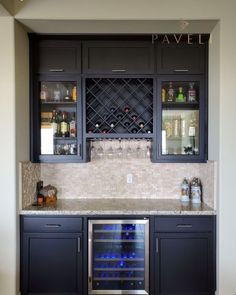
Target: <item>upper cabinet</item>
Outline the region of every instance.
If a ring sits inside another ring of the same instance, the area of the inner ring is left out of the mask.
[[[83,72],[90,74],[150,74],[154,73],[154,49],[151,40],[149,41],[138,42],[132,41],[88,41],[83,44]]]
[[[37,50],[38,50],[38,56],[37,63],[38,61],[37,70],[38,72],[47,74],[50,73],[76,73],[81,72],[81,44],[79,41],[59,40],[40,40],[39,43]]]
[[[206,68],[205,69],[206,63],[207,41],[203,41],[198,35],[197,40],[193,40],[189,35],[184,36],[181,41],[180,36],[173,37],[176,35],[172,35],[172,36],[164,40],[157,42],[156,52],[157,68],[157,72],[163,74],[202,74],[205,72]]]

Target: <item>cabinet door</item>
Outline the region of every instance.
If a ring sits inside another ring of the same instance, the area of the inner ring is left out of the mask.
[[[108,41],[100,42],[92,41],[90,42],[85,42],[83,48],[83,71],[86,73],[90,73],[125,74],[134,74],[138,73],[145,74],[154,73],[153,45],[149,42]]]
[[[158,43],[156,52],[157,56],[157,73],[169,74],[174,73],[179,74],[183,73],[192,74],[200,74],[204,73],[205,69],[206,51],[206,44],[189,44],[185,43],[177,44],[166,44]]]
[[[76,41],[54,40],[43,40],[39,42],[38,53],[38,66],[36,71],[40,73],[58,73],[63,72],[70,73],[81,72],[81,57],[80,42]]]
[[[32,98],[33,102],[31,105],[31,161],[36,162],[80,162],[84,160],[85,150],[82,144],[82,113],[81,90],[81,81],[76,75],[50,76],[42,75],[39,80],[36,81],[34,89],[34,94]]]
[[[182,295],[205,295],[214,294],[214,284],[213,239],[211,233],[160,233],[155,236],[156,240],[155,271],[156,284],[155,287],[156,291],[155,294]]]
[[[206,92],[204,88],[204,81],[202,75],[193,75],[189,76],[185,75],[179,76],[164,75],[159,78],[157,89],[157,111],[159,115],[157,117],[157,146],[153,146],[153,157],[158,156],[153,162],[205,162],[207,158],[207,103]]]
[[[63,295],[82,294],[82,267],[81,234],[65,234],[67,233],[59,234],[32,234],[24,234],[22,247],[22,252],[23,252],[21,265],[22,275],[22,283],[21,288],[22,294],[53,294],[57,295],[59,294]]]

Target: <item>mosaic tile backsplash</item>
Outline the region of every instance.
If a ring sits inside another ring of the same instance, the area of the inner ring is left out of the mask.
[[[104,198],[131,198],[154,199],[180,199],[180,186],[184,177],[191,179],[198,176],[202,181],[203,193],[203,201],[210,206],[215,208],[214,195],[215,197],[216,163],[212,161],[205,163],[151,163],[149,158],[150,154],[150,143],[145,141],[135,142],[130,142],[125,143],[113,142],[102,143],[101,150],[100,147],[101,143],[96,142],[91,146],[92,162],[81,164],[33,164],[29,162],[22,163],[22,208],[33,202],[36,183],[39,179],[43,180],[45,185],[50,184],[58,188],[58,199]],[[127,174],[132,175],[132,183],[127,183]]]

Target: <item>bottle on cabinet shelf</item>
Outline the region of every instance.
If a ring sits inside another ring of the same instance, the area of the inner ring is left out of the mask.
[[[178,93],[176,98],[176,102],[185,102],[186,101],[183,91],[183,87],[180,86],[178,89]]]
[[[71,99],[70,93],[69,89],[66,89],[66,92],[64,97],[64,101],[70,101]]]
[[[72,101],[75,102],[76,102],[77,98],[77,87],[74,85],[72,89]]]
[[[175,100],[175,92],[173,87],[173,83],[171,82],[169,82],[169,87],[167,93],[167,102],[174,102]]]
[[[166,102],[166,90],[163,86],[162,90],[161,95],[162,102]]]
[[[40,100],[44,102],[48,100],[48,92],[47,87],[45,83],[42,83],[41,88],[40,96]]]
[[[68,113],[64,112],[62,114],[62,119],[60,123],[60,132],[62,137],[67,137],[69,136],[68,127],[68,121],[67,114]]]
[[[57,82],[56,87],[53,92],[53,97],[54,101],[60,101],[61,99],[61,92],[59,84]]]
[[[187,101],[190,102],[195,102],[197,101],[196,96],[196,89],[194,87],[194,82],[190,82],[189,84],[189,88],[187,96]]]
[[[58,114],[55,109],[54,111],[53,109],[51,122],[53,131],[53,136],[57,137],[58,135],[58,128],[59,130],[58,121]]]
[[[76,137],[76,126],[75,113],[73,113],[71,119],[71,120],[69,124],[69,136],[72,137]]]

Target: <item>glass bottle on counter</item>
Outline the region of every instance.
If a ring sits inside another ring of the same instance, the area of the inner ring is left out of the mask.
[[[178,93],[176,98],[176,102],[185,102],[185,99],[183,91],[183,87],[179,87],[178,89]]]

